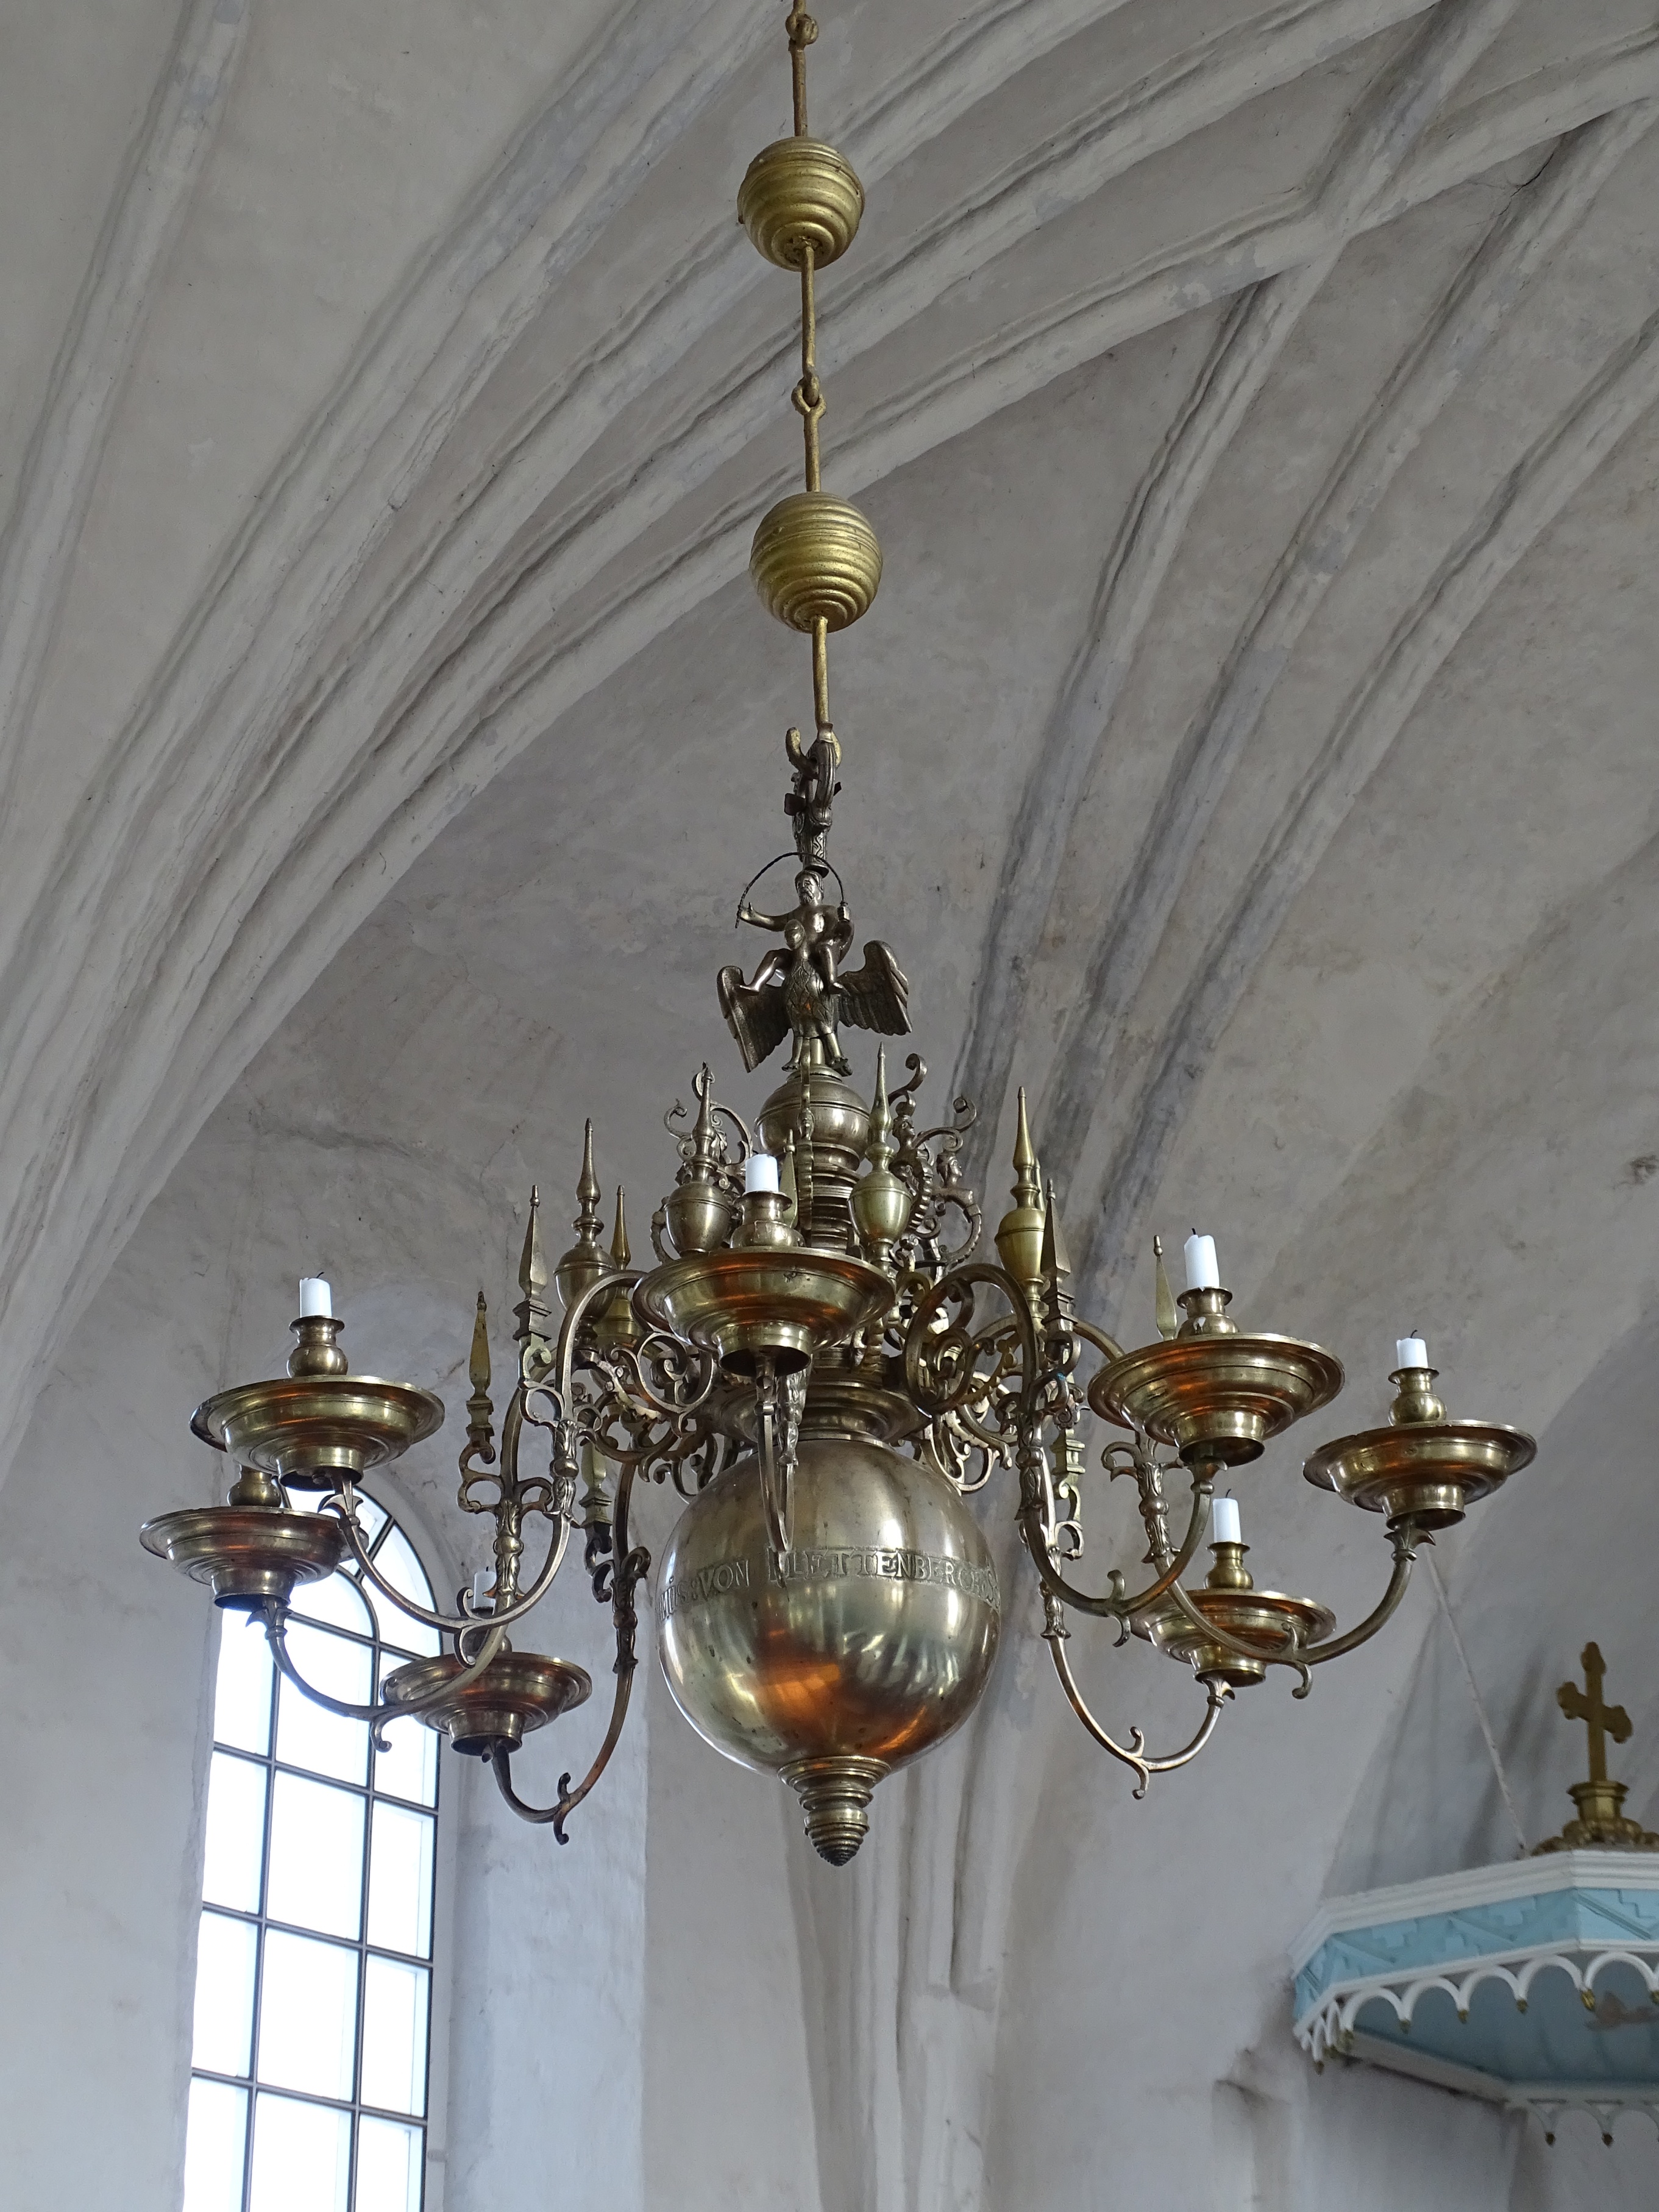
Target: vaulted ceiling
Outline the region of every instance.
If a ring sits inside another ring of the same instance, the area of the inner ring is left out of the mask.
[[[1659,1138],[1652,554],[1659,450],[1659,35],[1650,0],[827,0],[812,62],[814,125],[853,159],[869,199],[857,246],[822,283],[826,482],[866,507],[887,556],[876,607],[833,652],[845,781],[834,847],[858,921],[898,951],[932,1089],[978,1100],[977,1178],[999,1207],[1015,1083],[1027,1085],[1045,1169],[1065,1196],[1085,1309],[1145,1335],[1150,1235],[1204,1217],[1254,1317],[1334,1341],[1377,1402],[1388,1345],[1412,1323],[1433,1334],[1459,1409],[1547,1427],[1652,1304]],[[144,1211],[173,1178],[214,1231],[252,1239],[273,1287],[315,1256],[368,1285],[418,1285],[434,1354],[487,1256],[499,1273],[526,1184],[572,1178],[583,1114],[644,1222],[673,1164],[658,1121],[705,1054],[735,1104],[753,1103],[713,997],[738,887],[781,844],[782,729],[806,703],[803,651],[763,616],[743,574],[755,518],[794,477],[793,288],[754,255],[732,212],[749,153],[786,127],[778,8],[752,0],[581,5],[138,0],[120,12],[69,0],[15,25],[0,94],[0,1407],[8,1436]],[[1030,1845],[1058,1885],[1066,1853],[968,1811],[983,1731],[959,1752],[906,1864],[990,1894]],[[1316,1739],[1345,1777],[1284,1881],[1317,1886],[1383,1720],[1340,1692]],[[1306,1553],[1352,1613],[1377,1565],[1331,1504]],[[1013,1936],[994,1915],[928,1970],[951,1990],[995,1984]],[[916,2113],[835,2156],[943,2157]],[[1033,1802],[1073,1818],[1041,1734],[1017,1734]],[[958,2083],[992,2066],[999,1998],[942,2066]],[[1304,1510],[1285,1485],[1261,1539],[1299,1539]],[[1036,2014],[1048,1935],[1030,1937],[1017,2003]],[[844,1904],[799,1900],[829,1956]]]

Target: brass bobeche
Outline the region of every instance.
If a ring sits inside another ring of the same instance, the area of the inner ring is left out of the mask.
[[[276,1665],[309,1696],[380,1728],[412,1716],[488,1763],[507,1807],[557,1838],[606,1771],[629,1714],[650,1552],[633,1536],[635,1486],[672,1483],[684,1503],[654,1582],[654,1637],[672,1693],[696,1729],[732,1759],[778,1776],[798,1795],[812,1846],[838,1865],[860,1848],[882,1779],[958,1727],[983,1692],[996,1650],[1004,1598],[969,1494],[1012,1478],[1015,1525],[1043,1595],[1043,1633],[1062,1692],[1090,1738],[1146,1786],[1199,1755],[1236,1692],[1281,1669],[1306,1694],[1315,1669],[1379,1633],[1402,1601],[1419,1545],[1531,1458],[1533,1442],[1512,1429],[1446,1419],[1428,1371],[1400,1372],[1390,1425],[1330,1443],[1304,1463],[1308,1479],[1386,1516],[1391,1571],[1372,1613],[1343,1633],[1316,1601],[1255,1588],[1242,1542],[1218,1541],[1199,1580],[1216,1480],[1335,1395],[1344,1370],[1320,1345],[1240,1327],[1224,1288],[1170,1292],[1155,1238],[1154,1341],[1127,1351],[1085,1313],[1055,1188],[1041,1176],[1024,1091],[1019,1094],[1012,1203],[984,1252],[981,1206],[963,1171],[976,1109],[959,1097],[927,1125],[920,1053],[893,1085],[880,1047],[869,1102],[848,1054],[854,1035],[908,1036],[911,985],[891,947],[873,939],[854,965],[854,921],[827,846],[846,756],[830,717],[827,638],[866,611],[880,580],[880,551],[866,519],[820,482],[824,394],[816,366],[816,273],[851,246],[864,201],[850,167],[808,131],[805,59],[817,27],[795,0],[787,16],[795,133],[757,157],[738,196],[743,222],[767,258],[799,271],[804,484],[762,520],[750,565],[768,608],[811,638],[812,720],[785,734],[795,903],[767,912],[740,894],[735,918],[775,939],[754,969],[720,967],[715,996],[746,1073],[789,1047],[784,1072],[750,1121],[714,1098],[708,1063],[665,1118],[678,1164],[651,1221],[652,1266],[635,1264],[621,1188],[606,1249],[591,1121],[584,1130],[573,1242],[548,1275],[533,1188],[519,1269],[515,1371],[497,1436],[484,1296],[473,1316],[459,1505],[489,1524],[489,1601],[463,1595],[453,1613],[417,1606],[389,1586],[362,1534],[356,1480],[436,1428],[443,1408],[428,1392],[349,1375],[331,1317],[302,1320],[287,1377],[218,1394],[192,1425],[238,1468],[226,1503],[163,1516],[143,1532],[148,1547],[263,1621]],[[448,1640],[441,1656],[398,1669],[374,1706],[345,1706],[302,1683],[285,1643],[293,1589],[342,1565]],[[585,1774],[539,1806],[520,1795],[512,1764],[526,1736],[587,1700],[592,1678],[574,1662],[512,1650],[507,1638],[550,1586],[577,1528],[586,1574],[611,1621],[610,1712]],[[1097,1620],[1187,1667],[1205,1696],[1193,1735],[1168,1752],[1112,1735],[1084,1698],[1066,1650],[1079,1620]],[[1094,1419],[1120,1432],[1098,1455],[1106,1474],[1130,1476],[1146,1544],[1142,1574],[1081,1580]],[[757,1151],[780,1162],[778,1192],[744,1189]],[[1617,1787],[1594,1775],[1583,1804],[1600,1822]],[[539,1567],[526,1571],[528,1523],[539,1516],[549,1533]],[[291,1510],[296,1488],[326,1492],[314,1514]]]
[[[327,1577],[340,1565],[346,1546],[340,1527],[331,1516],[258,1506],[229,1505],[181,1510],[143,1524],[139,1540],[146,1549],[210,1589],[218,1607],[252,1612],[272,1601],[286,1605],[296,1585]]]
[[[1333,1632],[1335,1619],[1327,1609],[1310,1601],[1256,1589],[1243,1561],[1250,1547],[1229,1541],[1210,1547],[1215,1564],[1202,1585],[1188,1593],[1202,1624],[1177,1607],[1162,1608],[1149,1619],[1144,1632],[1167,1655],[1186,1661],[1200,1682],[1225,1684],[1231,1691],[1252,1686],[1265,1680],[1271,1663],[1291,1652],[1316,1647]],[[1210,1639],[1205,1630],[1210,1625],[1227,1632],[1231,1640],[1224,1644]],[[1260,1648],[1260,1657],[1247,1656],[1239,1645]]]
[[[1175,1337],[1145,1347],[1096,1375],[1089,1402],[1100,1416],[1175,1449],[1186,1465],[1243,1465],[1259,1457],[1267,1442],[1335,1396],[1345,1379],[1340,1362],[1321,1346],[1284,1336],[1240,1333],[1226,1314],[1231,1292],[1208,1289],[1184,1291],[1179,1302],[1188,1316]]]
[[[546,1725],[590,1698],[592,1684],[586,1670],[568,1662],[515,1651],[506,1643],[478,1680],[455,1686],[466,1670],[464,1661],[453,1654],[414,1662],[388,1674],[384,1694],[389,1707],[421,1704],[427,1723],[447,1737],[459,1753],[487,1758],[497,1741],[518,1747],[526,1734]]]
[[[356,1475],[387,1462],[436,1431],[443,1419],[443,1403],[432,1394],[402,1383],[348,1375],[346,1357],[336,1341],[343,1323],[331,1316],[303,1316],[291,1325],[296,1340],[285,1376],[239,1386],[205,1401],[191,1418],[192,1431],[246,1467],[258,1468],[292,1489],[331,1491],[339,1474]]]
[[[1363,1509],[1383,1514],[1391,1523],[1406,1520],[1427,1533],[1462,1522],[1469,1505],[1495,1492],[1508,1478],[1531,1462],[1537,1449],[1532,1437],[1516,1429],[1500,1425],[1444,1419],[1444,1406],[1431,1388],[1439,1370],[1408,1368],[1395,1370],[1389,1378],[1397,1385],[1389,1426],[1336,1439],[1305,1461],[1304,1473],[1308,1482],[1334,1492]]]

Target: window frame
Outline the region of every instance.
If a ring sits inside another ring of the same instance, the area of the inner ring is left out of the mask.
[[[197,2063],[191,2034],[185,2089],[199,2081],[244,2094],[240,2212],[250,2212],[254,2180],[254,2143],[260,2096],[288,2100],[346,2116],[349,2131],[344,2203],[353,2208],[357,2191],[361,2124],[365,2118],[416,2130],[419,2140],[420,2212],[443,2212],[447,2140],[447,2031],[454,1919],[455,1820],[447,1815],[442,1741],[434,1738],[433,1796],[429,1805],[378,1785],[372,1741],[362,1783],[280,1758],[277,1748],[282,1679],[273,1666],[263,1753],[219,1741],[216,1692],[223,1634],[256,1632],[240,1614],[220,1609],[217,1634],[210,1638],[205,1729],[209,1774],[215,1757],[238,1760],[264,1771],[257,1904],[252,1910],[209,1901],[198,1881],[195,1914],[198,1959],[191,1978],[192,2015],[202,1924],[209,1914],[254,1929],[256,1945],[246,2075],[232,2075]],[[327,1944],[354,1954],[356,1978],[351,2095],[343,2098],[261,2081],[258,2070],[268,1935],[274,1933]],[[355,1795],[364,1808],[356,1938],[331,1934],[274,1916],[268,1911],[273,1818],[280,1774]],[[375,1957],[425,1972],[427,1993],[421,2112],[399,2112],[363,2099],[364,2037],[369,1961]],[[369,1938],[369,1903],[374,1808],[378,1803],[430,1817],[432,1845],[424,1957]],[[432,1592],[439,1580],[428,1563],[434,1547],[408,1503],[379,1482],[374,1491],[357,1490],[385,1518],[367,1547],[376,1557],[396,1529],[408,1545]],[[349,1628],[296,1612],[291,1626],[339,1638],[369,1653],[371,1670],[378,1640],[369,1628]],[[382,1631],[378,1639],[384,1674],[411,1656]],[[368,1588],[360,1571],[346,1574],[369,1604]],[[313,1502],[308,1498],[290,1501],[303,1510]]]

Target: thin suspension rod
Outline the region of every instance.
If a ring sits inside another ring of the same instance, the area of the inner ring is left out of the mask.
[[[817,31],[817,22],[799,3],[799,0],[793,0],[790,14],[785,21],[791,53],[793,110],[793,128],[795,136],[807,136],[808,130],[805,64],[805,47],[816,40]]]

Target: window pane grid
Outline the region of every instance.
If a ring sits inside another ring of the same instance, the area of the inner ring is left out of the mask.
[[[207,1925],[198,1954],[198,2015],[208,2045],[193,2069],[184,2212],[264,2212],[302,2184],[317,2200],[317,2212],[417,2212],[424,2201],[424,2128],[428,2100],[432,1867],[438,1795],[436,1760],[422,1760],[419,1798],[379,1784],[380,1770],[392,1764],[368,1747],[361,1782],[328,1770],[342,1763],[335,1747],[319,1745],[317,1767],[277,1756],[283,1693],[267,1651],[255,1623],[228,1613],[222,1634],[258,1640],[257,1659],[244,1644],[221,1658],[212,1771],[221,1783],[222,1887],[240,1891],[234,1901],[204,1898],[204,1919],[253,1931],[252,1991],[245,2033],[222,1996],[223,1961],[246,1954]],[[418,1599],[433,1601],[417,1559],[394,1521],[380,1515],[368,1549],[373,1557],[394,1538],[388,1571]],[[331,1644],[373,1652],[376,1638],[333,1620],[296,1616],[295,1626],[325,1661]],[[347,1929],[343,1876],[356,1848],[355,1929]],[[319,1899],[308,1921],[294,1920],[297,1890]],[[272,1899],[273,1841],[281,1845],[283,1898]],[[382,1675],[406,1656],[381,1635]],[[258,1845],[258,1866],[240,1875],[229,1863]],[[305,2033],[295,2037],[295,2005],[303,1990]],[[245,2052],[246,2073],[222,2070]],[[371,1592],[354,1566],[347,1569],[368,1601]],[[253,1774],[262,1802],[254,1821]],[[408,2107],[380,2101],[406,2094]],[[201,1975],[221,1977],[204,1991]]]
[[[297,1935],[328,1942],[341,1948],[361,1949],[368,1956],[385,1959],[391,1963],[429,1968],[432,1960],[424,1954],[402,1951],[384,1942],[354,1942],[350,1937],[319,1936],[316,1928],[249,1911],[209,1905],[204,1917],[231,1921],[276,1933]],[[416,1808],[428,1815],[430,1808]]]

